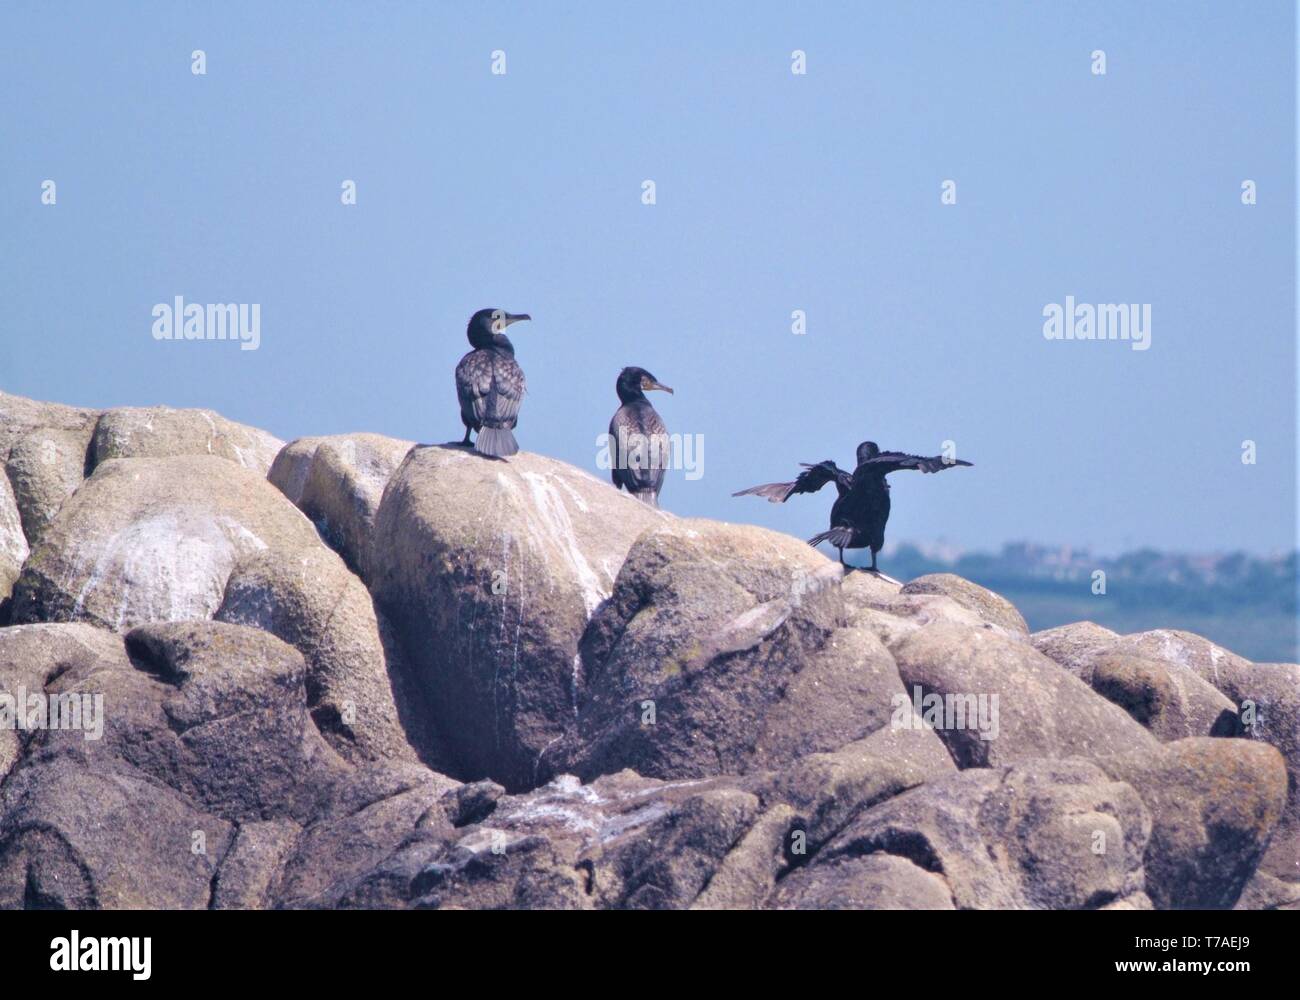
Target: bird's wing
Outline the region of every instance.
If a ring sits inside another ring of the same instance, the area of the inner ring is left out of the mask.
[[[493,360],[493,391],[489,400],[489,412],[498,419],[509,422],[512,427],[518,414],[522,400],[526,390],[526,380],[522,369],[512,356],[497,353]]]
[[[820,463],[814,464],[802,463],[805,470],[792,482],[766,484],[749,488],[733,494],[733,496],[752,495],[762,496],[774,503],[786,501],[790,496],[799,493],[815,493],[828,483],[835,482],[838,494],[842,495],[852,486],[852,475],[838,468],[832,460],[826,460]]]
[[[478,421],[491,426],[514,426],[526,387],[526,381],[522,370],[513,357],[490,350],[476,350],[465,356],[457,367],[456,376],[458,395],[463,407],[470,409]]]
[[[896,471],[909,470],[918,470],[924,473],[934,473],[956,466],[972,466],[970,462],[957,459],[947,459],[942,456],[927,457],[895,452],[883,452],[861,464],[861,465],[885,474]]]
[[[610,423],[610,447],[615,469],[621,472],[624,484],[631,490],[640,491],[651,490],[658,491],[662,484],[665,471],[671,464],[671,439],[662,418],[652,406],[622,406],[615,414]]]
[[[455,373],[457,395],[463,411],[473,414],[475,402],[490,390],[490,363],[485,351],[475,350],[466,354],[458,364]]]

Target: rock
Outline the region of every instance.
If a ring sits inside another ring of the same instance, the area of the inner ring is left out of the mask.
[[[395,687],[402,691],[404,681],[394,652],[386,648],[369,594],[358,578],[346,570],[335,554],[320,546],[305,549],[292,563],[270,549],[248,556],[236,566],[226,584],[223,600],[214,617],[218,620],[264,629],[300,650],[309,662],[307,692],[313,721],[335,751],[354,763],[382,759],[417,759],[406,733],[411,732],[431,761],[440,754],[434,736],[417,710],[417,698],[403,697],[400,703],[411,706],[405,721],[400,717]]]
[[[378,604],[393,624],[459,778],[491,777],[512,790],[532,786],[539,774],[539,759],[573,725],[578,641],[592,612],[608,597],[627,550],[637,535],[669,518],[566,464],[527,453],[494,462],[459,447],[415,447],[389,482],[375,520],[371,587]]]
[[[83,732],[45,731],[33,737],[46,755],[60,752],[81,754],[95,761],[120,760],[181,794],[206,812],[233,821],[291,818],[303,823],[315,816],[347,769],[321,738],[307,715],[302,657],[296,650],[263,631],[213,622],[185,622],[141,626],[125,636],[129,663],[109,659],[63,672],[46,688],[51,695],[65,693],[102,697],[105,724],[102,737],[87,741]]]
[[[0,682],[11,691],[21,686],[30,696],[43,691],[64,717],[63,726],[30,729],[16,775],[29,767],[46,768],[65,756],[106,775],[124,773],[171,788],[194,810],[232,821],[292,816],[301,820],[314,816],[345,767],[322,741],[306,714],[301,655],[273,637],[257,630],[206,622],[143,626],[123,638],[82,624],[24,626],[0,630]]]
[[[417,446],[366,433],[301,439],[283,447],[267,434],[200,410],[83,410],[0,395],[0,888],[1,907],[733,909],[882,908],[1300,908],[1300,665],[1252,663],[1193,634],[1162,629],[1123,637],[1086,621],[1032,635],[1004,598],[947,573],[900,585],[872,573],[848,572],[796,539],[749,527],[672,518],[565,464],[529,454],[493,461],[456,446]]]
[[[865,610],[886,607],[900,595],[902,586],[883,577],[866,571],[847,572],[842,578],[840,586],[845,608],[851,619],[855,613]]]
[[[227,579],[242,558],[272,548],[288,562],[295,554],[320,544],[309,522],[261,477],[220,458],[186,456],[169,458],[140,458],[102,462],[46,529],[17,586],[14,601],[14,622],[83,620],[121,632],[145,622],[210,618],[220,605]]]
[[[335,806],[304,831],[284,868],[277,904],[283,907],[339,906],[415,833],[422,818],[432,810],[439,810],[438,801],[456,787],[456,783],[429,770],[407,766],[396,770],[389,764],[377,764],[345,785]],[[411,900],[408,884],[397,899],[387,897],[387,905],[406,905]],[[370,905],[385,906],[385,899],[370,898]],[[358,800],[349,801],[350,796],[363,796]]]
[[[763,847],[778,835],[780,808],[769,810],[759,824],[759,798],[731,781],[659,782],[625,771],[585,786],[569,775],[522,795],[501,797],[485,783],[472,793],[466,785],[440,792],[434,787],[413,799],[408,792],[308,829],[286,873],[284,905],[452,908],[687,908],[710,886],[718,886],[713,900],[761,892],[779,858]],[[486,815],[467,825],[450,822],[474,800],[493,804]],[[315,875],[303,881],[299,866],[306,864]]]
[[[69,753],[36,767],[19,767],[0,788],[0,830],[0,908],[117,909],[203,909],[208,906],[213,875],[230,842],[234,828],[229,823],[198,810],[182,795],[106,758],[93,766]]]
[[[3,727],[0,731],[0,785],[17,764],[22,752],[22,745],[16,730]],[[0,681],[0,694],[15,694],[10,692],[4,683]]]
[[[990,767],[1035,758],[1085,757],[1090,759],[1127,750],[1150,750],[1155,741],[1137,722],[1027,644],[987,630],[969,630],[938,623],[907,635],[892,650],[905,687],[921,705],[922,715],[942,722],[935,728],[959,767]]]
[[[1146,892],[1158,908],[1232,908],[1255,870],[1287,802],[1287,775],[1279,753],[1271,747],[1240,739],[1193,738],[1160,745],[1155,751],[1121,754],[1100,763],[1114,779],[1129,783],[1142,797],[1154,818],[1151,837],[1145,853]]]
[[[1238,664],[1230,663],[1219,667],[1221,690],[1241,707],[1241,736],[1270,745],[1279,751],[1285,760],[1288,774],[1288,800],[1282,817],[1261,867],[1264,871],[1293,882],[1300,882],[1300,788],[1300,691],[1300,665],[1277,663]]]
[[[840,856],[826,864],[798,868],[782,882],[769,907],[777,909],[881,910],[955,910],[952,896],[942,875],[925,870],[907,859],[894,854],[876,853],[860,857]]]
[[[790,804],[796,811],[795,827],[805,833],[808,850],[817,850],[864,810],[906,790],[956,772],[956,766],[933,730],[921,725],[897,728],[891,724],[860,740],[829,753],[808,754],[784,771],[778,772],[758,787],[764,800]],[[909,723],[915,718],[907,712]]]
[[[484,821],[494,810],[505,793],[504,787],[492,781],[479,781],[459,786],[442,798],[445,818],[454,827],[460,827]]]
[[[610,601],[594,617],[582,644],[583,695],[580,704],[578,749],[568,767],[586,779],[628,767],[653,778],[699,777],[785,766],[804,754],[831,750],[871,733],[890,720],[893,699],[904,694],[891,656],[871,630],[841,626],[845,615],[839,586],[840,568],[798,540],[761,529],[683,519],[646,533],[631,549]]]
[[[29,544],[35,546],[47,525],[52,521],[64,502],[82,484],[91,429],[63,430],[40,428],[15,440],[9,453],[6,470]]]
[[[90,450],[90,470],[110,459],[149,457],[158,458],[181,456],[217,456],[264,477],[284,443],[265,431],[231,421],[208,409],[176,409],[160,406],[145,408],[125,407],[104,411],[96,424]]]
[[[14,443],[34,431],[42,429],[77,431],[90,431],[99,415],[97,411],[60,404],[35,401],[0,391],[0,460],[7,461]]]
[[[14,585],[29,554],[28,546],[13,493],[7,478],[0,476],[0,624],[8,617],[3,613],[8,605]]]
[[[41,623],[0,628],[0,680],[14,687],[21,686],[31,691],[43,690],[50,681],[71,670],[89,670],[104,662],[110,662],[124,667],[129,665],[123,647],[121,637],[105,630],[81,623]]]
[[[1100,768],[1084,760],[1072,759],[968,770],[919,786],[863,813],[811,860],[809,873],[778,892],[778,903],[811,902],[834,895],[832,875],[821,871],[825,866],[883,853],[905,859],[923,871],[942,877],[953,905],[960,909],[1032,908],[1098,908],[1143,890],[1143,855],[1151,829],[1151,817],[1132,787],[1109,779]],[[940,887],[895,864],[891,870],[849,873],[852,883],[865,878],[882,896],[895,884],[895,895],[916,891],[927,905],[943,905]]]
[[[271,906],[276,880],[302,829],[291,820],[271,820],[244,824],[239,827],[231,848],[222,861],[214,880],[211,909],[262,909]]]
[[[623,834],[602,847],[601,863],[595,870],[598,887],[609,874],[618,892],[606,897],[606,904],[635,909],[669,909],[687,907],[701,892],[735,846],[748,853],[754,850],[754,845],[744,845],[742,838],[758,816],[758,799],[753,795],[739,789],[717,788],[690,797],[668,815],[652,822],[640,835]],[[773,833],[768,829],[760,834],[760,841]]]
[[[991,626],[977,612],[962,605],[949,596],[936,593],[906,594],[898,586],[868,573],[854,572],[844,578],[841,588],[849,624],[871,629],[889,649],[908,634],[930,625],[946,623],[967,628],[997,628],[1003,633],[1017,639],[1020,633],[1007,632],[999,626]]]
[[[1028,627],[1018,610],[1002,596],[950,573],[926,574],[902,586],[902,594],[941,594],[950,597],[959,604],[973,611],[985,621],[1005,629],[1010,632],[1028,635]]]
[[[220,618],[265,629],[298,647],[307,658],[309,706],[336,751],[353,761],[412,756],[395,700],[388,653],[369,594],[339,558],[322,543],[310,523],[267,481],[227,460],[205,456],[106,461],[65,504],[20,576],[12,616],[16,622],[81,620],[122,632],[144,623]],[[422,747],[434,745],[433,733],[422,734]]]
[[[706,888],[692,904],[691,909],[747,909],[761,907],[774,888],[776,876],[786,865],[785,853],[789,843],[788,838],[797,819],[796,811],[787,805],[781,804],[763,813],[732,851],[726,855],[710,879]]]
[[[1239,727],[1236,705],[1208,683],[1189,671],[1173,669],[1158,661],[1131,655],[1102,653],[1092,663],[1092,686],[1094,690],[1122,708],[1159,739],[1166,742],[1196,736],[1238,735]]]
[[[1155,630],[1123,637],[1110,650],[1159,659],[1173,675],[1209,683],[1239,707],[1239,728],[1233,732],[1275,747],[1286,761],[1289,778],[1288,803],[1261,868],[1287,880],[1300,881],[1300,666],[1285,664],[1254,664],[1198,635],[1174,630]]]
[[[1112,646],[1107,648],[1107,652],[1143,656],[1163,662],[1171,666],[1190,671],[1217,688],[1222,681],[1222,673],[1225,668],[1239,669],[1250,665],[1248,661],[1204,638],[1188,632],[1161,629],[1124,636]]]
[[[284,445],[275,457],[267,476],[268,480],[282,492],[295,506],[299,505],[316,450],[327,437],[312,436],[298,438]]]
[[[1300,910],[1300,884],[1293,881],[1286,881],[1258,870],[1247,883],[1233,909],[1237,910],[1254,909],[1258,910],[1271,909]]]
[[[1116,633],[1087,620],[1033,633],[1029,638],[1035,648],[1068,670],[1085,683],[1091,684],[1092,662],[1097,654],[1113,645],[1121,637]]]
[[[313,521],[328,544],[341,554],[351,568],[367,579],[370,575],[367,567],[375,517],[385,486],[414,444],[373,434],[356,434],[336,437],[301,439],[282,448],[268,478]]]

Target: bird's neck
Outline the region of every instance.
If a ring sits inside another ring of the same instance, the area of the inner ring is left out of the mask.
[[[472,340],[471,344],[476,348],[496,351],[503,354],[513,356],[515,352],[512,342],[503,334],[493,334],[476,341]]]
[[[476,349],[497,350],[512,355],[514,351],[513,344],[505,334],[494,332],[490,330],[474,329],[469,332],[468,339],[471,346]]]

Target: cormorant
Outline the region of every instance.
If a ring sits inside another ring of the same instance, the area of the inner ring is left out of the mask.
[[[796,493],[812,493],[833,481],[839,494],[831,510],[830,529],[808,540],[813,547],[826,540],[839,549],[840,562],[844,564],[843,549],[869,547],[872,559],[870,569],[876,570],[877,554],[883,546],[885,526],[890,512],[890,487],[885,478],[891,472],[913,469],[926,473],[937,472],[952,466],[972,466],[970,462],[940,457],[925,457],[895,452],[881,452],[874,442],[866,441],[857,446],[857,466],[852,474],[840,469],[830,459],[817,464],[801,463],[805,469],[793,482],[765,484],[740,491],[732,496],[760,495],[775,503],[783,502]]]
[[[616,382],[616,390],[622,405],[614,414],[609,425],[611,464],[611,479],[616,487],[624,488],[635,497],[653,507],[658,507],[657,499],[671,456],[671,444],[666,425],[643,393],[650,390],[662,390],[672,394],[674,389],[660,383],[652,374],[640,367],[626,367],[620,373]]]
[[[463,445],[470,445],[470,431],[479,432],[474,447],[477,452],[494,457],[505,457],[518,453],[518,446],[513,434],[526,384],[524,373],[515,359],[513,345],[504,332],[505,328],[519,321],[532,319],[528,314],[511,314],[499,309],[481,309],[472,316],[467,326],[467,336],[473,350],[465,355],[456,366],[455,378],[462,419],[466,429]]]

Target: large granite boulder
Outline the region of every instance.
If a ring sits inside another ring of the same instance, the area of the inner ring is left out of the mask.
[[[1125,750],[1151,750],[1156,742],[1136,720],[1027,644],[986,629],[968,630],[948,624],[936,624],[905,636],[892,648],[898,669],[919,714],[933,725],[960,767],[993,767],[1028,759],[1078,756],[1092,759]]]
[[[806,754],[833,750],[887,725],[904,692],[890,653],[871,629],[847,625],[838,566],[796,539],[758,528],[685,520],[665,525],[643,535],[629,553],[610,600],[597,613],[583,638],[577,748],[567,766],[586,778],[628,767],[653,777],[699,777],[781,767]]]
[[[148,623],[206,620],[220,614],[226,621],[264,628],[300,648],[308,662],[307,685],[312,708],[335,749],[353,760],[412,755],[395,700],[379,623],[365,589],[319,538],[311,523],[261,476],[221,457],[185,456],[104,461],[61,509],[29,559],[15,589],[12,618],[15,622],[82,621],[120,632]]]
[[[88,466],[93,468],[110,459],[146,457],[159,458],[186,455],[219,457],[265,477],[283,442],[263,430],[234,422],[211,410],[201,409],[180,409],[158,406],[149,408],[126,407],[108,410],[100,415],[92,437]]]
[[[459,447],[422,446],[412,449],[389,482],[375,518],[370,584],[378,603],[395,628],[412,671],[460,778],[490,777],[515,790],[537,782],[545,753],[573,726],[579,679],[578,643],[592,613],[609,597],[626,554],[638,535],[670,518],[574,468],[540,456],[523,453],[507,461],[491,460]]]
[[[327,542],[342,555],[350,567],[364,577],[369,578],[368,562],[375,518],[386,484],[415,444],[374,434],[358,434],[299,439],[285,446],[277,456],[267,478],[311,519]]]

